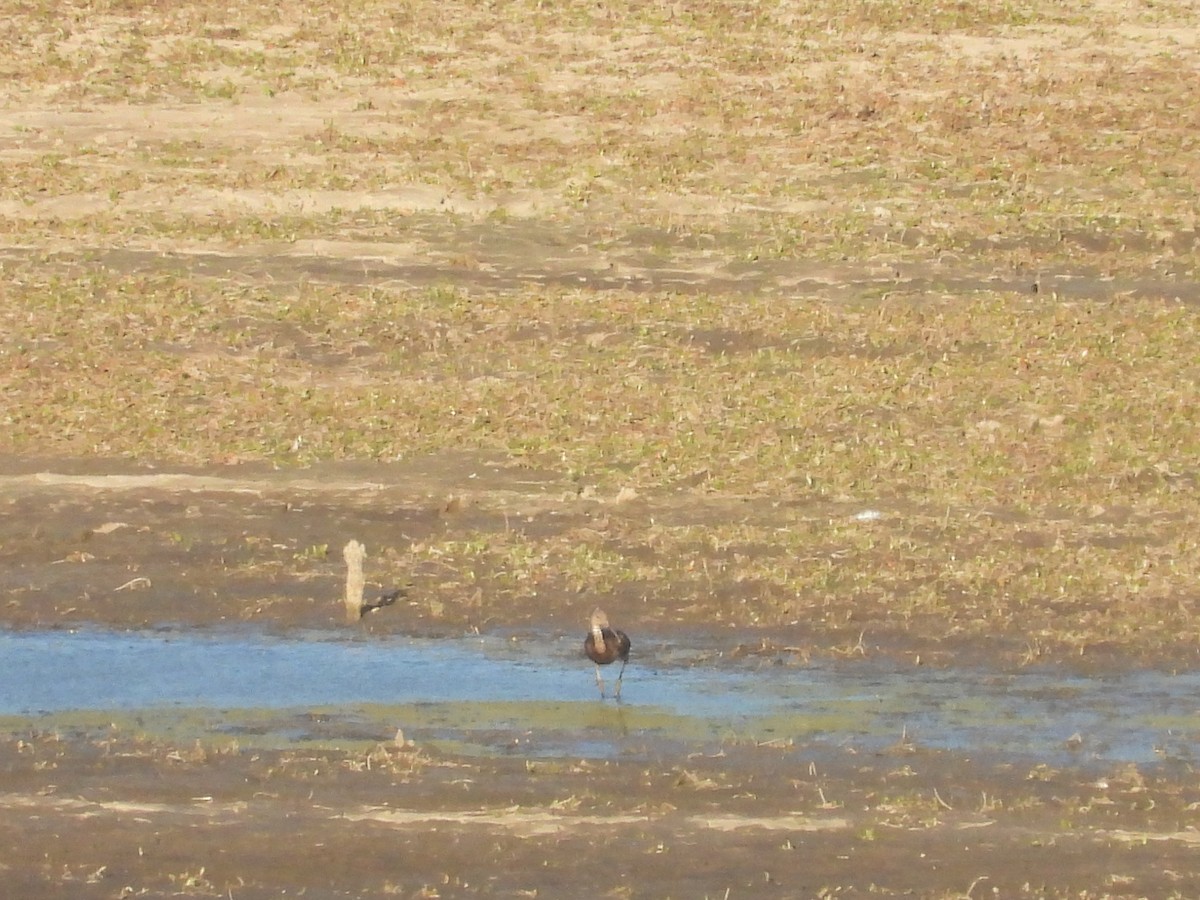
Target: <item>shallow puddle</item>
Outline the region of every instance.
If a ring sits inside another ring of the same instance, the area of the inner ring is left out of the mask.
[[[581,656],[578,639],[543,635],[457,639],[412,639],[315,635],[272,637],[256,633],[80,631],[0,632],[0,711],[10,725],[35,719],[42,726],[127,719],[152,731],[226,735],[243,743],[273,744],[377,742],[396,732],[472,751],[603,757],[647,753],[664,744],[703,745],[731,739],[786,742],[869,751],[902,745],[1054,762],[1193,760],[1200,676],[1142,671],[1095,679],[1044,671],[1003,674],[973,669],[899,669],[868,661],[802,666],[731,660],[692,648],[641,641],[625,676],[622,702],[600,701],[591,665]],[[617,671],[605,671],[610,688]]]

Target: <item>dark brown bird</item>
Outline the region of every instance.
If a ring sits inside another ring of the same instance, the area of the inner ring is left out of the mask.
[[[406,592],[401,588],[397,588],[390,591],[382,593],[376,602],[364,602],[360,608],[359,613],[360,618],[364,617],[368,614],[387,606],[393,605]]]
[[[630,639],[624,632],[611,628],[607,617],[603,610],[598,608],[593,611],[590,621],[590,630],[584,642],[584,654],[596,664],[596,680],[603,700],[605,693],[604,683],[600,671],[600,666],[610,664],[619,659],[622,664],[616,682],[614,698],[619,700],[624,669],[627,663],[631,647]]]

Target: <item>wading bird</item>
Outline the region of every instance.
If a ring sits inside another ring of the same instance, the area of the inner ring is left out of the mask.
[[[584,642],[584,653],[596,666],[596,680],[603,700],[605,693],[604,685],[599,666],[610,664],[618,659],[622,662],[616,683],[614,697],[619,701],[623,672],[628,660],[631,646],[630,640],[624,632],[611,628],[607,617],[603,610],[598,608],[593,611],[590,621],[590,630]]]

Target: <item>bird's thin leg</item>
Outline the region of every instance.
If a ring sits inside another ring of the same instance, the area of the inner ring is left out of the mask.
[[[622,665],[617,678],[614,697],[618,701],[620,698],[621,688],[624,669],[627,663],[627,660],[622,660]]]
[[[605,696],[605,687],[598,664],[595,668],[596,680],[602,700]]]

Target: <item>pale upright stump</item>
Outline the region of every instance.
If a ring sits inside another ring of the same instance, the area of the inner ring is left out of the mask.
[[[365,548],[359,541],[352,540],[345,545],[343,553],[347,568],[347,574],[344,601],[346,610],[346,617],[348,621],[356,621],[361,617],[364,606],[363,598],[365,581],[364,579],[363,564],[366,554]]]

